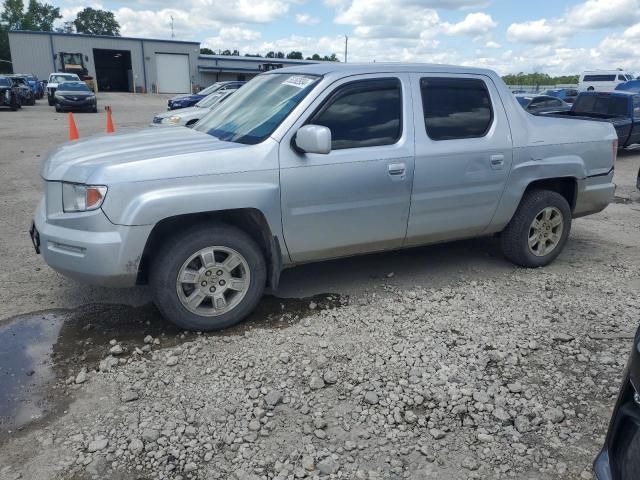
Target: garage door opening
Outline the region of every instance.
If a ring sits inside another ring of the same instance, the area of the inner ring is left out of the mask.
[[[133,91],[132,78],[131,52],[127,50],[119,50],[93,49],[94,58],[96,73],[96,79],[99,91],[128,92]]]

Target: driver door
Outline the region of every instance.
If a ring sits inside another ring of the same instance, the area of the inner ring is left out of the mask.
[[[295,262],[304,262],[400,247],[405,239],[409,210],[414,164],[414,133],[411,94],[408,75],[390,74],[383,77],[368,75],[350,77],[336,82],[324,91],[301,117],[280,143],[280,166],[281,200],[284,236],[291,259]],[[299,153],[294,146],[296,131],[305,124],[323,125],[330,129],[332,134],[332,151],[327,154]]]

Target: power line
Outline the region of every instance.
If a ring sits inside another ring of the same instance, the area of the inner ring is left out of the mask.
[[[348,45],[348,37],[349,36],[345,35],[345,41],[344,58],[344,62],[347,63]]]

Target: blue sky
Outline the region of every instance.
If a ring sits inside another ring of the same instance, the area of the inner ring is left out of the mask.
[[[113,11],[122,26],[122,35],[170,38],[169,16],[174,15],[176,38],[197,41],[214,49],[238,49],[243,53],[265,53],[270,50],[300,50],[306,55],[336,53],[342,60],[345,34],[349,36],[349,61],[411,61],[462,64],[494,68],[502,74],[536,70],[554,74],[577,73],[585,69],[623,67],[635,72],[640,69],[640,0],[540,0],[536,1],[496,0],[184,0],[180,1],[150,0],[109,1],[48,0],[60,8],[67,19],[73,19],[77,11],[88,5]]]

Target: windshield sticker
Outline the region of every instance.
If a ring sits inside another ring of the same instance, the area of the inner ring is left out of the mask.
[[[290,77],[281,84],[284,85],[289,85],[298,88],[302,89],[306,87],[312,83],[314,79],[308,77],[300,76],[294,76],[290,76]]]

